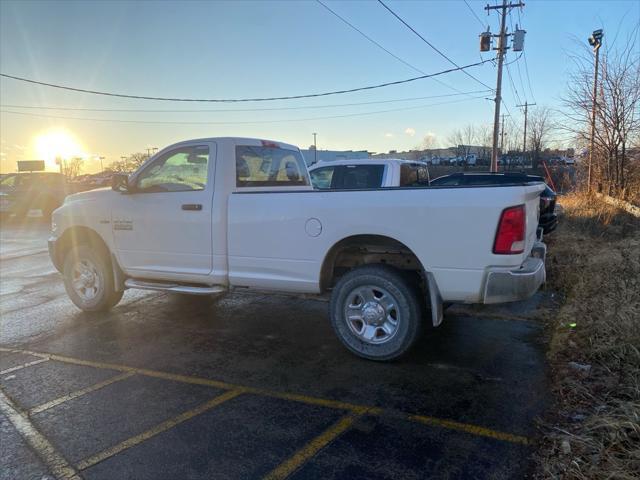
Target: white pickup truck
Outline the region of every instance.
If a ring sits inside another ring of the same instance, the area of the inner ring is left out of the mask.
[[[430,322],[436,326],[441,323],[443,302],[488,303],[516,301],[533,295],[545,279],[545,245],[537,238],[539,196],[545,185],[524,183],[484,187],[415,187],[354,190],[313,190],[300,149],[284,143],[247,138],[206,138],[173,144],[154,155],[130,176],[115,176],[112,188],[73,194],[53,213],[49,252],[54,265],[63,274],[65,286],[72,301],[83,311],[98,311],[116,306],[127,287],[204,295],[223,293],[236,288],[311,294],[330,293],[330,317],[335,332],[347,348],[361,357],[387,361],[403,354],[414,344],[426,322],[424,307],[430,307]]]
[[[359,159],[318,162],[309,167],[309,172],[312,184],[316,189],[367,189],[383,187],[389,187],[428,186],[430,180],[428,167],[426,163],[399,159],[388,158],[386,159]]]

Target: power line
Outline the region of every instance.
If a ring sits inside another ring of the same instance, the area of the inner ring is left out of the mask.
[[[470,96],[489,93],[489,90],[479,90],[467,92],[454,93],[426,96],[365,102],[361,102],[337,104],[312,105],[285,107],[276,107],[237,109],[126,109],[63,107],[8,104],[1,104],[0,107],[6,108],[76,111],[99,112],[138,113],[219,113],[274,111],[317,109],[332,108],[350,106],[356,106],[391,103],[420,100],[458,96],[463,95]]]
[[[521,55],[517,58],[515,62],[517,67],[520,83],[521,89],[522,94],[526,97],[526,92],[524,84],[522,79],[521,70],[518,62],[517,61],[524,52],[523,50]],[[518,23],[516,25],[517,28],[522,28],[521,20],[520,15],[520,11],[518,8]],[[513,24],[513,20],[510,14],[509,18],[510,26],[513,33],[514,31]],[[512,85],[515,90],[515,82],[511,78]],[[519,98],[517,103],[523,103]],[[517,93],[517,88],[516,91]],[[509,73],[510,76],[510,72]]]
[[[38,81],[21,77],[0,73],[0,77],[3,77],[28,83],[46,86],[65,90],[104,96],[145,100],[187,102],[233,103],[286,100],[321,97],[333,95],[344,94],[376,89],[394,85],[404,84],[423,79],[437,76],[457,71],[463,71],[467,68],[478,66],[492,60],[488,59],[479,62],[430,74],[423,75],[412,78],[362,87],[320,93],[288,96],[256,98],[224,99],[211,99],[177,98],[146,96],[115,93],[78,88]]]
[[[52,115],[38,114],[5,110],[0,110],[0,113],[34,117],[89,121],[117,123],[132,124],[171,125],[235,125],[258,124],[285,123],[293,123],[297,122],[354,117],[371,115],[418,109],[434,106],[457,103],[474,100],[483,99],[484,95],[479,97],[467,98],[435,103],[400,108],[357,113],[318,117],[256,121],[241,121],[237,122],[219,121],[203,121],[199,122],[193,121],[157,121],[135,120],[113,119],[78,117],[72,117]]]
[[[478,21],[482,27],[483,29],[485,25],[475,12],[470,5],[467,0],[464,0],[464,2],[469,10]]]
[[[406,66],[421,74],[427,74],[424,71],[416,67],[393,53],[378,42],[369,36],[350,22],[336,12],[320,0],[316,0],[319,4],[344,23],[362,36],[370,42]],[[434,81],[459,93],[461,91],[454,87],[443,82],[436,78],[433,78]]]
[[[431,48],[441,56],[451,63],[451,64],[457,67],[459,66],[446,55],[419,33],[389,7],[381,0],[377,1],[395,17]],[[461,69],[465,74],[488,89],[492,89],[490,87],[476,77]]]
[[[523,57],[525,65],[525,73],[526,71],[527,82],[532,99],[533,98],[534,102],[536,101],[535,96],[531,87],[529,72],[528,68],[526,55],[524,49],[523,51]],[[522,22],[521,18],[520,9],[517,10],[518,15],[518,19],[521,29],[522,27]],[[523,88],[524,90],[524,85]]]
[[[361,35],[366,39],[391,56],[413,70],[421,74],[426,74],[426,73],[408,62],[399,57],[390,51],[382,45],[359,29],[320,0],[316,0],[319,4],[340,20]]]
[[[528,87],[534,102],[536,101],[535,96],[531,87],[529,72],[528,67],[526,53],[523,57],[525,66],[525,70],[527,79]]]
[[[519,104],[522,103],[517,89],[514,83],[512,76],[510,72],[509,64],[506,64],[507,74],[508,72],[508,77],[510,82],[510,86],[515,98]]]

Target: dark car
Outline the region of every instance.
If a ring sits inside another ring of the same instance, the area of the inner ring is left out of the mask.
[[[47,172],[35,172],[31,173],[15,173],[4,176],[0,181],[0,213],[4,215],[15,214],[19,216],[26,216],[30,210],[36,209],[41,211],[43,217],[49,217],[53,211],[61,205],[67,195],[75,191],[67,182],[65,176],[59,173]]]
[[[545,183],[545,190],[541,193],[540,200],[540,211],[539,226],[542,228],[545,235],[551,233],[556,229],[558,222],[558,218],[555,212],[556,199],[557,195],[545,182],[543,177],[535,175],[529,175],[522,173],[459,173],[442,176],[431,181],[429,185],[436,186],[474,186],[504,184],[514,183],[515,184],[520,184],[524,182],[540,182]]]

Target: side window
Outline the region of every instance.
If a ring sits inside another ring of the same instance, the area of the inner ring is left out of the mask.
[[[402,164],[400,172],[400,187],[408,187],[425,186],[429,185],[429,175],[427,167],[421,164]]]
[[[382,185],[382,180],[384,172],[384,165],[349,165],[341,167],[342,173],[342,179],[340,188],[347,189],[371,189],[380,188]]]
[[[236,187],[286,186],[304,186],[309,185],[304,161],[299,151],[260,146],[236,146]]]
[[[327,167],[316,169],[310,172],[311,181],[314,188],[321,189],[329,189],[331,188],[334,171],[334,167],[330,166],[332,167]]]
[[[209,160],[209,148],[205,146],[190,146],[180,148],[167,152],[145,168],[137,178],[136,187],[138,192],[176,192],[205,190],[207,183]]]

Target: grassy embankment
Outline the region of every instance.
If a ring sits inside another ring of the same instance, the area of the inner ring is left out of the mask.
[[[640,479],[640,219],[588,196],[573,195],[561,198],[564,214],[557,232],[549,238],[548,279],[550,287],[560,292],[564,299],[558,315],[552,321],[553,336],[549,352],[554,400],[553,408],[541,426],[542,435],[537,456],[537,477],[571,479]]]

